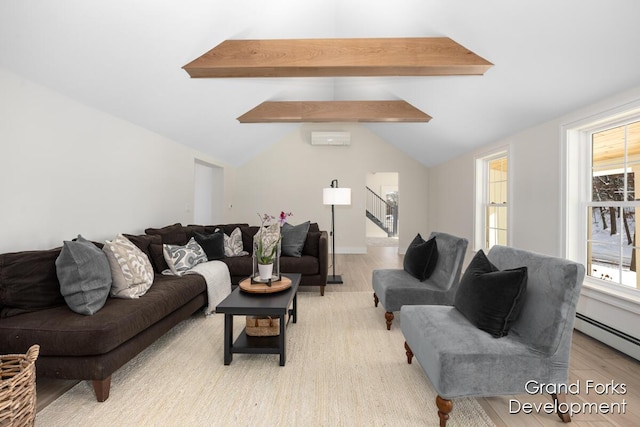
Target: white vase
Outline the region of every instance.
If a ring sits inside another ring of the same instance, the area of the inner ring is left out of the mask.
[[[271,264],[258,264],[258,268],[259,274],[260,279],[266,281],[270,279],[271,279],[273,271],[273,263]]]

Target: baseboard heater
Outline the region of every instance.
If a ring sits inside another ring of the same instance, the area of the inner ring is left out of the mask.
[[[640,339],[591,318],[580,313],[576,313],[576,318],[579,322],[576,323],[576,328],[587,334],[636,359],[640,360]],[[584,328],[580,327],[580,321],[585,323]]]

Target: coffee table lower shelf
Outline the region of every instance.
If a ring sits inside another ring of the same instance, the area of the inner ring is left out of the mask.
[[[265,336],[261,337],[255,336],[248,336],[244,330],[236,340],[231,351],[234,353],[257,354],[277,354],[280,352],[279,341],[279,336]]]
[[[265,336],[261,337],[257,336],[248,336],[245,330],[243,330],[234,343],[231,349],[231,353],[258,354],[281,354],[280,336]]]

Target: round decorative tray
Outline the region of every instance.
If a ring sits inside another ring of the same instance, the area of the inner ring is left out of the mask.
[[[271,282],[271,287],[266,283],[251,283],[251,279],[249,278],[242,280],[239,284],[241,290],[250,293],[273,293],[283,291],[290,288],[292,284],[291,280],[287,277],[282,276],[280,281]]]

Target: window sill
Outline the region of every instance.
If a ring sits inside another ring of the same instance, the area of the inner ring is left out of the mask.
[[[625,310],[636,314],[640,314],[640,291],[632,288],[620,288],[616,285],[611,285],[604,283],[600,280],[589,277],[585,277],[581,293],[582,296],[594,299],[602,302]]]

